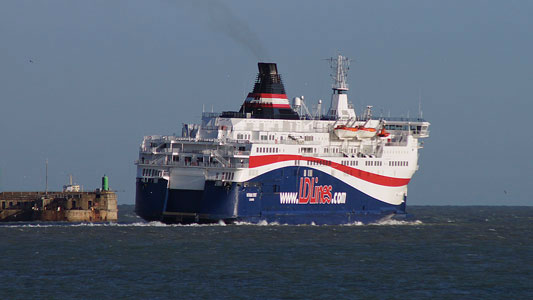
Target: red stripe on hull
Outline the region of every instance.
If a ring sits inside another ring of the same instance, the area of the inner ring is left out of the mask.
[[[389,177],[368,172],[326,160],[312,157],[307,157],[299,155],[268,155],[264,156],[249,156],[249,167],[252,168],[263,166],[279,162],[294,160],[307,161],[311,161],[328,166],[365,181],[380,185],[392,187],[398,187],[407,185],[411,179]]]

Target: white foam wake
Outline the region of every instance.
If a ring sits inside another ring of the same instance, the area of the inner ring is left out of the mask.
[[[81,223],[54,223],[50,224],[44,223],[36,223],[12,224],[0,225],[0,228],[37,228],[60,227],[209,227],[228,226],[224,221],[220,220],[218,223],[206,224],[199,224],[195,223],[189,224],[166,224],[158,221],[146,222],[141,221],[132,223],[115,223],[111,222],[105,223],[91,223],[87,222]],[[389,219],[388,220],[384,220],[374,223],[365,224],[358,221],[351,223],[342,224],[339,226],[394,226],[417,225],[421,225],[424,223],[419,220],[410,221]],[[233,223],[232,225],[241,226],[290,226],[287,224],[281,224],[278,222],[267,222],[266,220],[262,220],[256,223],[239,221]],[[333,226],[331,225],[317,225],[314,221],[309,224],[305,224],[293,225],[296,226]]]
[[[409,225],[422,225],[423,223],[422,221],[418,220],[409,221],[401,220],[387,219],[389,220],[382,220],[378,222],[367,224],[370,225],[376,225],[380,226],[387,225],[385,226]]]
[[[281,224],[278,222],[268,222],[265,220],[260,220],[259,222],[255,223],[251,222],[239,221],[234,222],[233,224],[239,226],[273,226],[288,225],[286,224]]]

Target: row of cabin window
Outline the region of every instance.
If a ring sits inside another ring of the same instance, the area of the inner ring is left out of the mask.
[[[261,135],[260,138],[262,140],[275,140],[275,136],[273,135]]]
[[[182,144],[175,143],[169,144],[171,143],[165,143],[159,144],[161,143],[156,143],[152,142],[151,144],[150,142],[150,147],[155,148],[155,147],[164,148],[177,148]]]
[[[329,165],[327,166],[331,165],[331,162],[330,161],[322,160],[318,160],[316,161],[307,161],[307,165],[309,166],[310,165]]]
[[[389,161],[389,166],[408,166],[408,161]]]
[[[271,148],[263,147],[259,147],[258,149],[257,147],[257,152],[260,153],[279,153],[279,149],[277,148]]]
[[[316,149],[315,148],[307,147],[303,147],[305,148],[301,148],[297,149],[299,150],[299,153],[312,153],[316,152]]]
[[[179,155],[175,155],[173,156],[172,157],[172,161],[175,162],[179,162],[180,160]],[[184,159],[185,163],[190,163],[192,162],[192,158],[190,157],[185,157]],[[197,157],[196,160],[197,163],[199,163],[203,162],[203,157]],[[213,161],[211,160],[210,160],[211,162]]]
[[[347,166],[358,166],[358,161],[341,161],[341,164]]]
[[[143,176],[159,176],[159,178],[162,174],[162,172],[161,170],[149,169],[143,169]]]
[[[324,153],[338,153],[340,152],[339,148],[324,148]]]
[[[402,125],[388,124],[390,125],[385,125],[385,129],[388,130],[401,130],[405,131],[409,129],[409,126],[407,125]]]
[[[276,140],[275,135],[261,135],[260,138],[262,140]],[[307,141],[313,141],[314,139],[314,137],[312,136],[304,136],[304,140]],[[237,134],[237,139],[242,139],[242,135],[243,134]],[[283,140],[283,136],[282,137],[281,135],[280,140]],[[248,135],[247,139],[249,139],[251,137]],[[240,135],[241,137],[239,137]]]
[[[409,130],[413,133],[415,134],[419,134],[423,131],[421,130],[427,130],[427,126],[416,126],[410,125],[412,126],[404,125],[398,125],[388,124],[390,125],[385,125],[385,129],[388,130],[400,130],[405,131]]]
[[[299,153],[317,153],[316,149],[314,148],[299,148]],[[340,149],[338,148],[324,148],[324,153],[340,153]],[[355,153],[358,151],[355,149],[350,149],[349,153]]]
[[[237,139],[241,139],[250,140],[250,135],[248,134],[237,134]]]
[[[382,166],[382,161],[365,161],[365,166]]]

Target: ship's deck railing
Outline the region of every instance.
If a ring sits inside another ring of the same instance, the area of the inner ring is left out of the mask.
[[[153,135],[151,136],[144,136],[144,141],[163,141],[168,142],[177,141],[198,142],[214,142],[219,141],[219,139],[211,138],[198,138],[184,137],[180,137],[173,135],[164,136],[160,135]]]
[[[417,117],[381,117],[372,119],[380,119],[385,121],[394,122],[418,122],[422,123],[423,122],[427,122],[425,119]]]
[[[226,118],[247,118],[246,114],[238,112],[228,111],[223,113],[215,112],[206,112],[202,113],[202,117],[209,118],[223,117]],[[372,116],[370,119],[379,120],[389,121],[410,122],[426,122],[426,120],[420,117],[392,117]],[[333,121],[338,119],[337,116],[321,115],[319,118],[306,115],[302,115],[299,119],[306,120],[329,120]],[[368,117],[364,115],[356,116],[356,121],[368,121],[369,119]]]
[[[196,161],[185,161],[181,160],[177,162],[172,161],[162,162],[158,162],[145,160],[142,164],[139,160],[135,160],[134,163],[141,166],[148,166],[146,167],[152,166],[157,167],[155,166],[164,167],[168,166],[189,167],[209,167],[218,168],[222,167],[233,168],[248,168],[249,165],[247,160],[242,162],[229,160],[223,164],[217,161],[200,161],[202,162]],[[168,172],[163,172],[163,176],[168,176]]]
[[[183,150],[180,148],[170,148],[158,149],[152,148],[148,147],[150,148],[141,148],[141,153],[146,154],[177,154],[184,153],[207,154],[211,154],[211,152],[216,150],[216,148],[204,149],[191,149]],[[251,151],[232,150],[232,153],[234,153],[237,155],[249,155]]]
[[[256,144],[281,145],[297,145],[301,144],[310,145],[320,145],[323,143],[317,140],[315,141],[304,141],[304,137],[305,133],[302,132],[301,135],[297,133],[294,134],[296,138],[300,137],[303,140],[293,139],[288,138],[281,140],[256,140],[252,141],[241,139],[205,139],[183,138],[174,138],[170,140],[164,140],[164,142],[189,142],[193,143],[202,142],[210,144],[214,146],[231,145],[247,145],[252,143]],[[140,145],[140,152],[148,154],[168,154],[177,153],[181,152],[181,147],[177,146],[172,148],[152,147],[148,144]],[[161,139],[156,141],[162,141]]]
[[[394,142],[388,142],[384,145],[387,146],[405,146],[407,145],[407,141],[396,141]]]
[[[189,150],[184,152],[180,152],[180,161],[174,161],[164,156],[153,159],[135,160],[134,164],[144,166],[172,166],[195,167],[236,167],[240,168],[244,167],[248,167],[248,159],[239,157],[239,155],[247,156],[251,155],[250,151],[234,151],[220,150],[216,154],[214,148],[210,150]],[[325,153],[321,152],[305,153],[301,153],[301,156],[326,159],[341,158],[369,158],[381,157],[380,151],[374,152],[366,152],[362,150],[357,153],[342,152],[336,153]],[[407,146],[408,142],[407,136],[401,136],[384,143],[384,146]],[[222,157],[225,162],[216,161],[215,156]]]
[[[202,114],[202,118],[214,118],[219,117],[223,114],[222,113],[214,112],[203,112]]]
[[[221,126],[207,125],[203,125],[199,128],[202,130],[227,130],[231,131],[233,130],[233,126]]]
[[[153,166],[163,167],[167,166],[184,167],[211,167],[218,168],[222,167],[231,168],[248,168],[249,164],[248,158],[241,161],[241,159],[237,157],[224,155],[225,162],[224,164],[214,159],[210,161],[207,159],[200,161],[192,159],[188,160],[180,159],[180,161],[149,160],[145,160],[141,164],[141,160],[134,160],[135,164],[148,167]],[[305,153],[301,155],[305,157],[324,159],[347,158],[369,159],[374,158],[380,158],[381,154],[377,152],[373,153],[366,153],[362,152],[358,153],[341,153]],[[406,146],[406,141],[387,142],[387,146]],[[168,172],[162,175],[168,176]]]
[[[204,138],[177,137],[175,136],[145,136],[143,141],[172,142],[179,142],[202,143],[229,143],[227,142],[238,144],[248,144],[252,143],[248,140],[240,139],[226,139]],[[151,151],[156,149],[160,149],[158,152],[163,149],[170,149],[168,148],[152,147],[148,145],[142,146],[141,144],[141,150]]]

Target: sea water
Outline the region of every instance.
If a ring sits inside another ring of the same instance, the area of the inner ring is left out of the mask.
[[[409,212],[414,216],[404,221],[389,221],[377,224],[363,225],[358,223],[335,226],[261,224],[167,225],[157,222],[146,223],[134,215],[133,206],[121,205],[119,209],[119,222],[114,224],[24,223],[0,224],[0,299],[312,299],[533,299],[533,207],[410,207]]]

